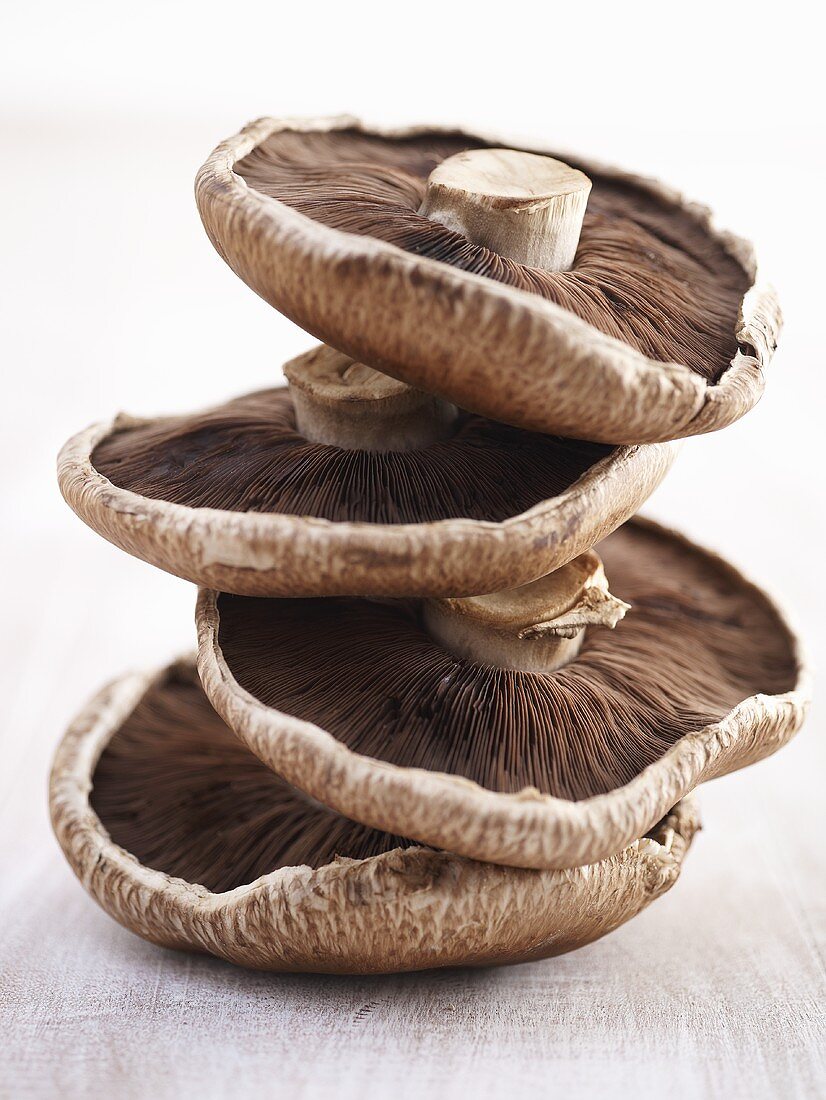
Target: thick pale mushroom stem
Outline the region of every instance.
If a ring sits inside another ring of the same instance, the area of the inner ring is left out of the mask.
[[[573,265],[592,182],[581,172],[553,158],[507,149],[477,149],[459,153],[442,161],[430,175],[420,214],[464,235],[474,244],[484,246],[507,258],[529,266],[550,271],[567,270]]]
[[[424,613],[427,629],[438,642],[457,656],[502,668],[538,673],[553,671],[574,659],[581,646],[586,625],[598,625],[613,628],[624,616],[630,606],[609,593],[601,560],[595,552],[588,551],[553,573],[521,587],[484,596],[426,601]]]
[[[353,450],[378,451],[406,451],[425,447],[450,435],[457,415],[456,407],[432,395],[423,392],[353,360],[329,347],[323,345],[285,364],[284,371],[289,385],[295,411],[297,428],[308,440]]]
[[[586,175],[552,158],[510,150],[482,149],[460,153],[443,161],[429,177],[422,214],[509,258],[547,270],[569,269],[574,260],[591,184]],[[372,451],[402,451],[423,448],[450,435],[457,412],[455,406],[389,377],[324,345],[288,363],[284,369],[291,389],[298,430],[309,440],[348,449]]]

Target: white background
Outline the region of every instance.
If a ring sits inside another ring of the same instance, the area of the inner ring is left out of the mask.
[[[824,384],[822,40],[806,4],[418,4],[12,3],[2,0],[0,32],[0,312],[3,602],[0,665],[5,711],[0,731],[0,1008],[11,1041],[0,1047],[0,1087],[15,1095],[164,1095],[199,1088],[202,1095],[365,1095],[513,1095],[524,1089],[612,1095],[812,1095],[823,1090],[824,898],[821,719],[816,708],[801,738],[779,757],[704,790],[705,827],[675,892],[612,938],[565,959],[481,974],[331,981],[254,975],[152,949],[114,926],[85,898],[47,831],[45,788],[50,753],[67,720],[101,682],[131,667],[159,662],[192,646],[193,589],[109,547],[72,516],[55,489],[54,458],[64,438],[121,408],[138,414],[189,409],[277,380],[281,362],[310,345],[310,339],[255,296],[220,261],[203,233],[191,194],[195,171],[214,145],[255,115],[354,113],[378,123],[455,123],[575,150],[661,177],[714,207],[721,223],[753,239],[785,306],[787,326],[760,406],[730,430],[691,442],[646,510],[726,553],[790,605],[817,662],[824,666]]]

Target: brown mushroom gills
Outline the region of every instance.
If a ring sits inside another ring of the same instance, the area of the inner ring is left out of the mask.
[[[192,671],[180,668],[154,682],[108,743],[94,770],[90,803],[112,840],[144,865],[215,892],[233,890],[283,866],[323,867],[339,857],[361,859],[410,846],[410,842],[349,820],[297,791],[270,770],[245,748],[212,709]],[[657,826],[647,835],[657,835]]]
[[[588,630],[576,659],[546,675],[500,668],[457,657],[435,642],[424,627],[421,605],[409,602],[384,603],[342,598],[318,600],[263,600],[220,595],[219,643],[230,674],[264,705],[319,725],[354,751],[390,763],[461,775],[495,791],[516,792],[528,786],[565,799],[579,800],[610,791],[631,780],[684,735],[723,718],[738,703],[755,693],[779,694],[794,687],[795,671],[788,639],[778,633],[776,618],[762,596],[732,581],[726,571],[687,546],[642,526],[627,525],[598,546],[613,593],[632,607],[615,631]]]
[[[207,411],[114,430],[95,448],[91,460],[96,470],[120,488],[148,497],[182,505],[235,511],[307,515],[329,520],[393,524],[426,522],[457,517],[500,522],[564,491],[613,448],[604,445],[561,439],[515,428],[459,411],[448,436],[413,449],[383,451],[348,448],[310,441],[298,432],[292,395],[284,388],[253,393]]]
[[[250,187],[327,226],[353,234],[374,237],[413,253],[540,295],[656,361],[681,362],[706,379],[717,381],[738,351],[735,336],[741,301],[751,280],[741,267],[685,210],[677,209],[633,184],[588,171],[593,183],[574,265],[570,271],[548,271],[510,259],[419,213],[425,199],[427,178],[442,161],[465,150],[486,146],[461,134],[423,133],[407,138],[386,138],[350,130],[302,133],[285,130],[271,135],[233,168]]]
[[[332,862],[336,855],[361,859],[407,845],[405,841],[351,821],[298,792],[273,773],[242,745],[210,706],[194,676],[177,673],[153,685],[107,745],[94,771],[91,804],[113,840],[145,865],[217,892],[248,883],[278,867],[308,865],[315,868]]]

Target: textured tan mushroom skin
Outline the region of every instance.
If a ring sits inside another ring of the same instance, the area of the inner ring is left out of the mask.
[[[69,440],[58,457],[58,479],[65,501],[93,529],[124,551],[198,585],[240,595],[267,596],[363,595],[368,596],[466,596],[518,586],[553,571],[588,549],[632,515],[661,482],[676,456],[675,444],[620,448],[590,468],[567,491],[501,523],[456,519],[424,524],[387,525],[337,522],[289,515],[230,512],[189,507],[144,497],[117,487],[95,470],[90,459],[96,446],[112,432],[143,421],[121,415],[112,421],[94,425]]]
[[[219,621],[216,592],[202,590],[197,604],[198,670],[207,695],[217,712],[259,758],[295,786],[347,816],[371,826],[477,859],[514,866],[550,869],[576,867],[611,856],[643,834],[699,783],[738,769],[771,755],[795,734],[804,720],[810,693],[809,674],[795,636],[776,607],[728,563],[653,522],[638,519],[630,522],[674,540],[705,557],[737,586],[751,590],[774,614],[777,631],[785,636],[796,672],[794,689],[779,695],[754,695],[744,700],[720,721],[683,736],[670,750],[623,787],[575,803],[527,789],[515,794],[497,793],[454,775],[397,766],[354,753],[320,727],[264,706],[238,684],[228,667],[219,643]]]
[[[756,283],[756,262],[747,242],[714,228],[709,212],[662,185],[577,159],[587,173],[599,171],[644,187],[663,201],[689,210],[741,265],[755,284],[744,298],[736,338],[741,348],[717,385],[711,386],[683,365],[658,363],[537,297],[408,253],[380,242],[325,228],[273,199],[253,190],[233,172],[234,165],[270,135],[280,130],[366,129],[351,118],[291,121],[266,118],[254,122],[217,147],[197,175],[196,196],[206,231],[219,253],[256,292],[318,338],[358,360],[466,408],[521,427],[600,442],[629,443],[660,441],[717,430],[735,421],[754,405],[764,390],[763,372],[773,353],[782,323],[775,292]],[[387,137],[405,137],[418,131],[370,130]],[[346,296],[336,288],[346,284]]]
[[[342,859],[316,870],[305,867],[284,868],[221,895],[146,867],[111,841],[88,801],[95,765],[105,746],[157,676],[134,674],[107,686],[77,717],[58,748],[51,775],[50,804],[54,830],[68,861],[88,892],[118,922],[154,944],[208,953],[245,966],[269,970],[356,973],[380,973],[450,966],[510,963],[556,955],[584,945],[617,928],[673,885],[700,820],[691,801],[682,802],[658,827],[652,840],[643,840],[601,863],[574,871],[531,871],[480,864],[443,852],[412,848],[358,861]]]

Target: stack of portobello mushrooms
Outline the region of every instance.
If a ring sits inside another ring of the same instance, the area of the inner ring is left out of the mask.
[[[208,952],[247,966],[287,970],[370,972],[517,961],[558,954],[597,939],[633,916],[674,883],[699,823],[692,788],[774,752],[800,728],[809,686],[796,639],[773,602],[729,564],[671,531],[632,516],[669,470],[677,439],[731,424],[758,400],[780,325],[777,301],[758,285],[750,246],[714,228],[708,212],[653,181],[456,132],[370,130],[351,119],[288,121],[264,119],[219,146],[198,174],[196,194],[204,225],[219,254],[252,289],[324,343],[284,366],[288,386],[256,392],[190,415],[148,420],[119,416],[71,438],[58,459],[61,491],[82,520],[124,550],[198,585],[198,657],[109,683],[75,720],[58,749],[51,781],[51,815],[62,848],[84,886],[117,921],[157,944]]]

